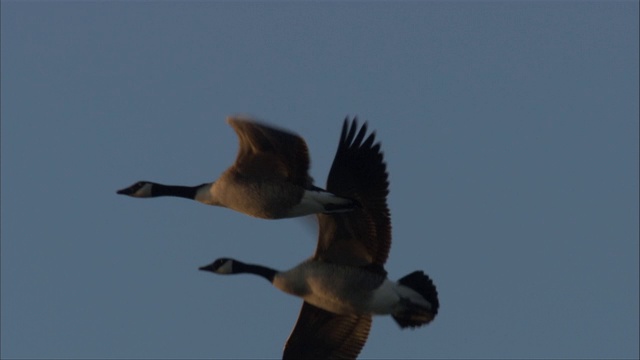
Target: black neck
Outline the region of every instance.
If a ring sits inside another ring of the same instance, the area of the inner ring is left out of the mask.
[[[169,185],[155,184],[152,189],[151,197],[170,196],[179,197],[191,199],[195,199],[197,191],[202,185],[190,187],[191,186],[177,186]]]
[[[264,266],[258,265],[248,264],[237,262],[234,265],[234,273],[248,273],[258,275],[266,279],[270,282],[273,282],[274,278],[277,273],[277,271],[273,269]]]

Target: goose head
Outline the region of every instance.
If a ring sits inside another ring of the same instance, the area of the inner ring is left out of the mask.
[[[126,188],[117,191],[117,194],[125,195],[133,197],[137,197],[142,198],[152,197],[152,189],[156,184],[152,182],[146,181],[139,181]]]
[[[214,273],[226,275],[229,274],[236,274],[244,271],[244,264],[236,260],[228,258],[219,258],[210,264],[205,266],[200,267],[199,270],[212,272]]]
[[[210,264],[199,268],[201,270],[223,275],[238,274],[253,274],[264,278],[270,282],[273,282],[278,271],[274,269],[260,265],[248,264],[229,258],[219,258]]]

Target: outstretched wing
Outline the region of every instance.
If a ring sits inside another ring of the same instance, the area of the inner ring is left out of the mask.
[[[327,181],[327,190],[339,196],[355,199],[360,205],[351,212],[328,214],[318,214],[319,226],[319,238],[314,260],[332,263],[366,267],[374,271],[384,273],[383,265],[387,259],[391,242],[391,232],[390,215],[386,200],[389,185],[388,176],[379,143],[375,143],[375,133],[367,134],[366,122],[360,129],[355,118],[352,122],[347,118],[344,122],[338,148]],[[305,302],[302,307],[298,320],[285,346],[283,359],[355,359],[366,342],[371,325],[371,315],[339,315],[323,310]]]
[[[319,224],[319,238],[314,258],[326,262],[357,266],[378,265],[380,270],[387,259],[391,243],[391,229],[390,214],[387,203],[389,180],[379,143],[375,143],[375,133],[367,134],[367,123],[363,124],[358,131],[357,119],[351,121],[347,118],[344,122],[338,148],[328,177],[326,190],[339,196],[354,199],[361,205],[351,212],[331,214],[318,214]]]
[[[285,345],[283,359],[354,359],[358,356],[366,341],[370,330],[372,319],[370,315],[361,316],[351,315],[339,315],[323,310],[308,303],[304,302],[297,322]]]
[[[239,149],[233,169],[243,175],[250,177],[271,178],[276,177],[304,187],[311,185],[313,181],[308,174],[310,162],[307,146],[303,138],[293,133],[260,123],[246,118],[231,117],[226,120],[237,134],[239,139]]]

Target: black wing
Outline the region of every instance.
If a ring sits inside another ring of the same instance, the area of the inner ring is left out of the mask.
[[[347,117],[344,122],[339,144],[327,181],[327,191],[343,197],[354,199],[361,205],[351,212],[332,214],[318,214],[319,224],[319,238],[314,259],[334,263],[358,266],[375,265],[383,265],[388,257],[391,241],[391,229],[390,214],[387,203],[389,180],[379,143],[375,143],[375,132],[366,136],[367,130],[366,122],[358,131],[357,118],[350,122]]]

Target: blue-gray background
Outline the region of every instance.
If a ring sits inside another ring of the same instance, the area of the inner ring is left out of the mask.
[[[418,268],[431,274],[440,291],[441,313],[429,327],[402,332],[390,318],[376,318],[362,358],[481,358],[638,357],[638,2],[411,2],[281,3],[181,2],[19,3],[2,1],[2,358],[279,358],[302,301],[273,289],[264,280],[247,276],[219,277],[196,270],[219,256],[230,256],[285,269],[310,256],[316,244],[313,221],[302,219],[267,221],[181,199],[138,200],[115,195],[115,190],[141,179],[190,186],[215,179],[235,158],[238,139],[223,119],[234,113],[248,113],[303,135],[308,141],[316,183],[324,185],[345,115],[358,115],[377,131],[390,170],[394,244],[386,267],[394,280]]]

